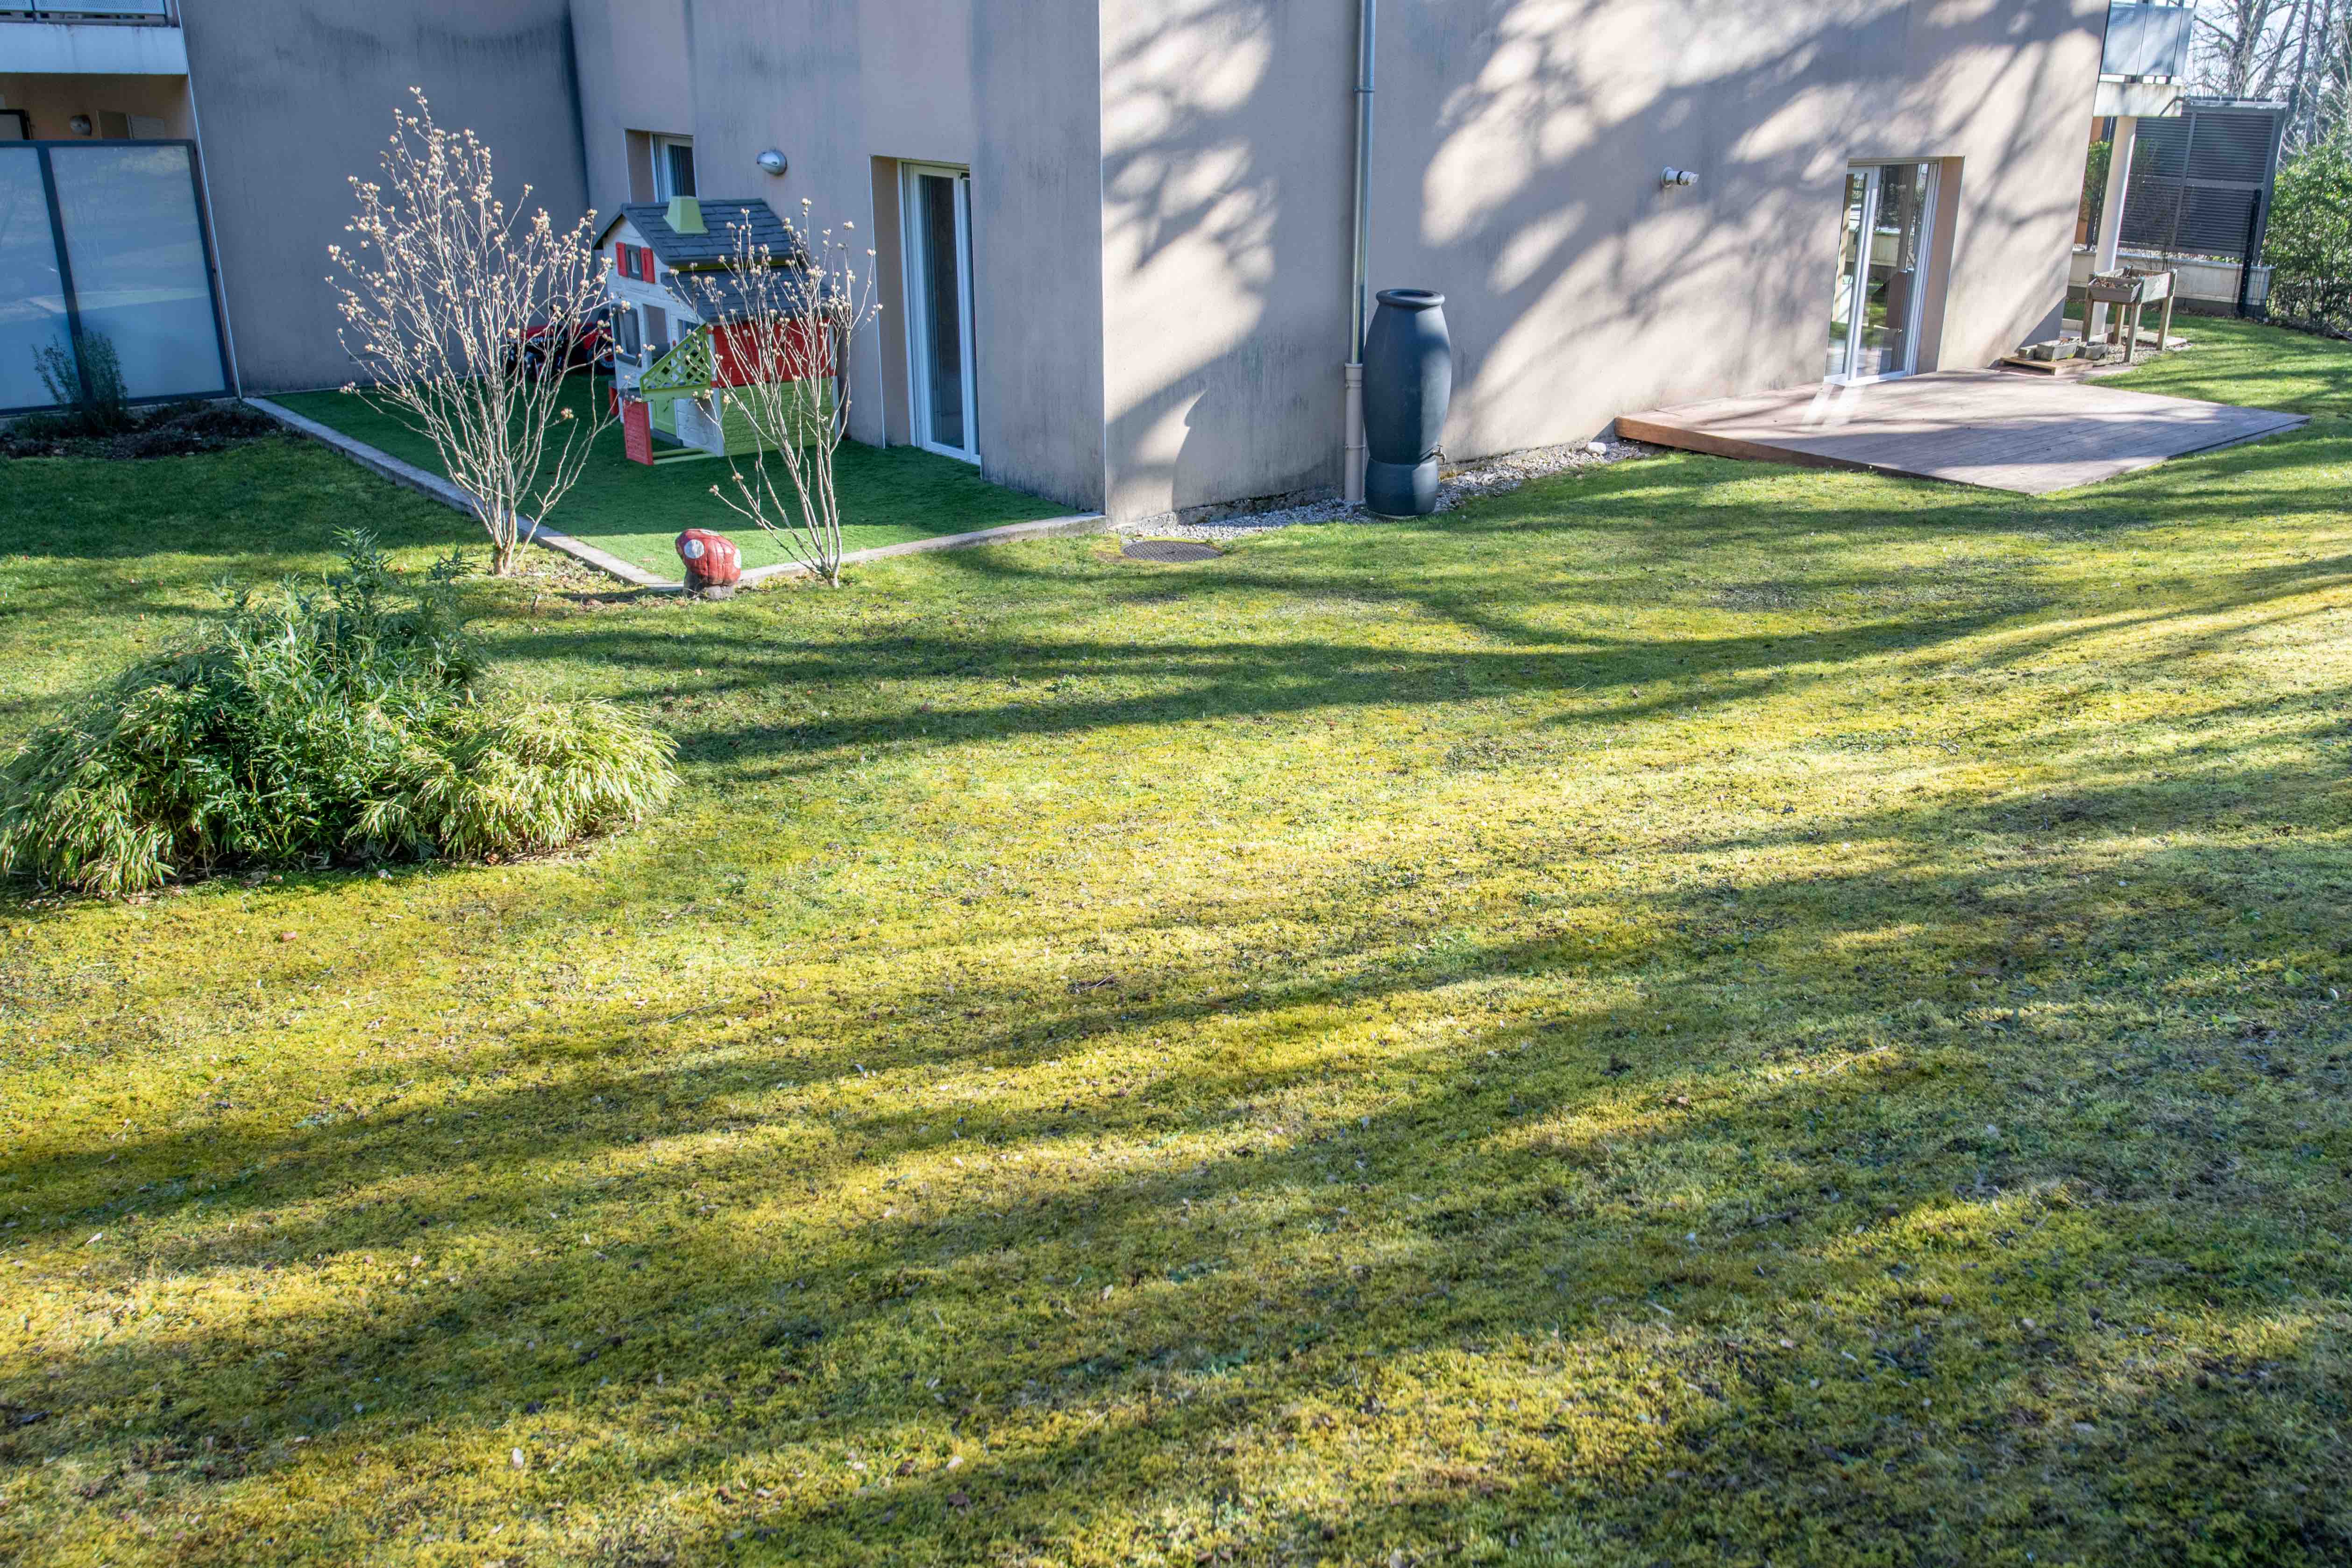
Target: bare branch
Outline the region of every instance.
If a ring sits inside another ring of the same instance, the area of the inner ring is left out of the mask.
[[[591,213],[561,230],[542,208],[527,218],[509,214],[494,191],[491,152],[470,131],[450,131],[434,123],[425,94],[412,88],[415,112],[395,111],[394,133],[381,156],[382,182],[351,180],[357,205],[349,245],[331,246],[344,348],[361,368],[355,390],[431,442],[448,477],[468,498],[492,540],[494,572],[511,574],[518,549],[576,482],[609,413],[592,388],[585,419],[563,402],[564,371],[574,344],[589,331],[605,296]]]
[[[703,312],[712,328],[714,359],[724,396],[751,429],[759,445],[747,465],[729,457],[731,488],[711,487],[730,508],[767,532],[824,582],[837,587],[844,547],[835,465],[851,401],[851,346],[857,332],[877,317],[870,250],[858,255],[830,228],[816,230],[805,200],[799,223],[783,219],[791,241],[783,255],[755,240],[748,225],[736,225],[727,267],[706,286]]]

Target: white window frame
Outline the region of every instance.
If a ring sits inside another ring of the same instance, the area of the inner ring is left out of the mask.
[[[1847,173],[1864,169],[1875,171],[1925,164],[1927,172],[1919,247],[1920,287],[1914,290],[1905,330],[1906,356],[1903,369],[1865,376],[1850,373],[1860,351],[1862,319],[1861,305],[1868,286],[1869,251],[1884,181],[1883,172],[1866,182],[1854,292],[1848,303],[1847,371],[1824,378],[1830,385],[1858,386],[1904,378],[1917,373],[1920,326],[1925,317],[1926,287],[1940,213],[1941,162],[1935,158],[1874,158],[1849,160]]]
[[[694,148],[691,136],[654,133],[649,136],[649,143],[653,189],[656,201],[666,203],[679,193],[669,188],[668,150],[675,147],[683,148],[691,153]],[[696,173],[698,188],[699,182],[698,166]]]
[[[970,169],[958,165],[902,162],[900,165],[901,266],[908,363],[909,433],[914,444],[940,455],[980,465],[976,361],[977,329],[974,315],[971,227],[971,185]],[[955,233],[965,447],[950,446],[933,440],[929,427],[930,374],[928,358],[929,323],[923,292],[921,257],[922,223],[917,197],[920,177],[943,176],[956,180]]]

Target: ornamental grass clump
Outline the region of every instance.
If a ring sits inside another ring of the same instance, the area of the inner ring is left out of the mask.
[[[237,595],[226,613],[188,648],[138,664],[67,717],[35,732],[0,768],[0,871],[89,893],[116,895],[152,888],[170,877],[226,870],[444,858],[481,859],[542,851],[632,824],[663,803],[675,782],[671,741],[598,704],[555,705],[486,685],[483,663],[457,611],[454,583],[464,569],[454,556],[413,583],[393,570],[366,533],[341,535],[345,570],[319,584],[287,581],[266,592]]]

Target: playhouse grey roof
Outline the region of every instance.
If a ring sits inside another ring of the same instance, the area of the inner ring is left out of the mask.
[[[668,291],[704,322],[723,321],[748,314],[741,284],[731,270],[673,272],[665,282]],[[803,314],[805,286],[798,281],[779,280],[765,302],[769,308],[788,316]]]
[[[600,246],[625,219],[633,225],[662,263],[676,271],[712,267],[726,264],[735,254],[737,229],[748,226],[753,245],[763,246],[781,263],[799,252],[791,232],[764,200],[700,198],[698,204],[707,233],[679,234],[668,225],[667,203],[625,204],[599,238]]]

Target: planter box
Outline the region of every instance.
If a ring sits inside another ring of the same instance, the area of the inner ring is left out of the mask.
[[[2168,258],[2150,253],[2124,250],[2118,253],[2118,264],[2144,270],[2172,270],[2175,274],[2174,293],[2182,299],[2236,306],[2241,269],[2236,262]],[[2091,249],[2085,246],[2074,251],[2069,287],[2075,291],[2084,287],[2092,274],[2095,256]],[[2255,266],[2249,293],[2250,308],[2263,306],[2269,295],[2273,269],[2267,266]]]

